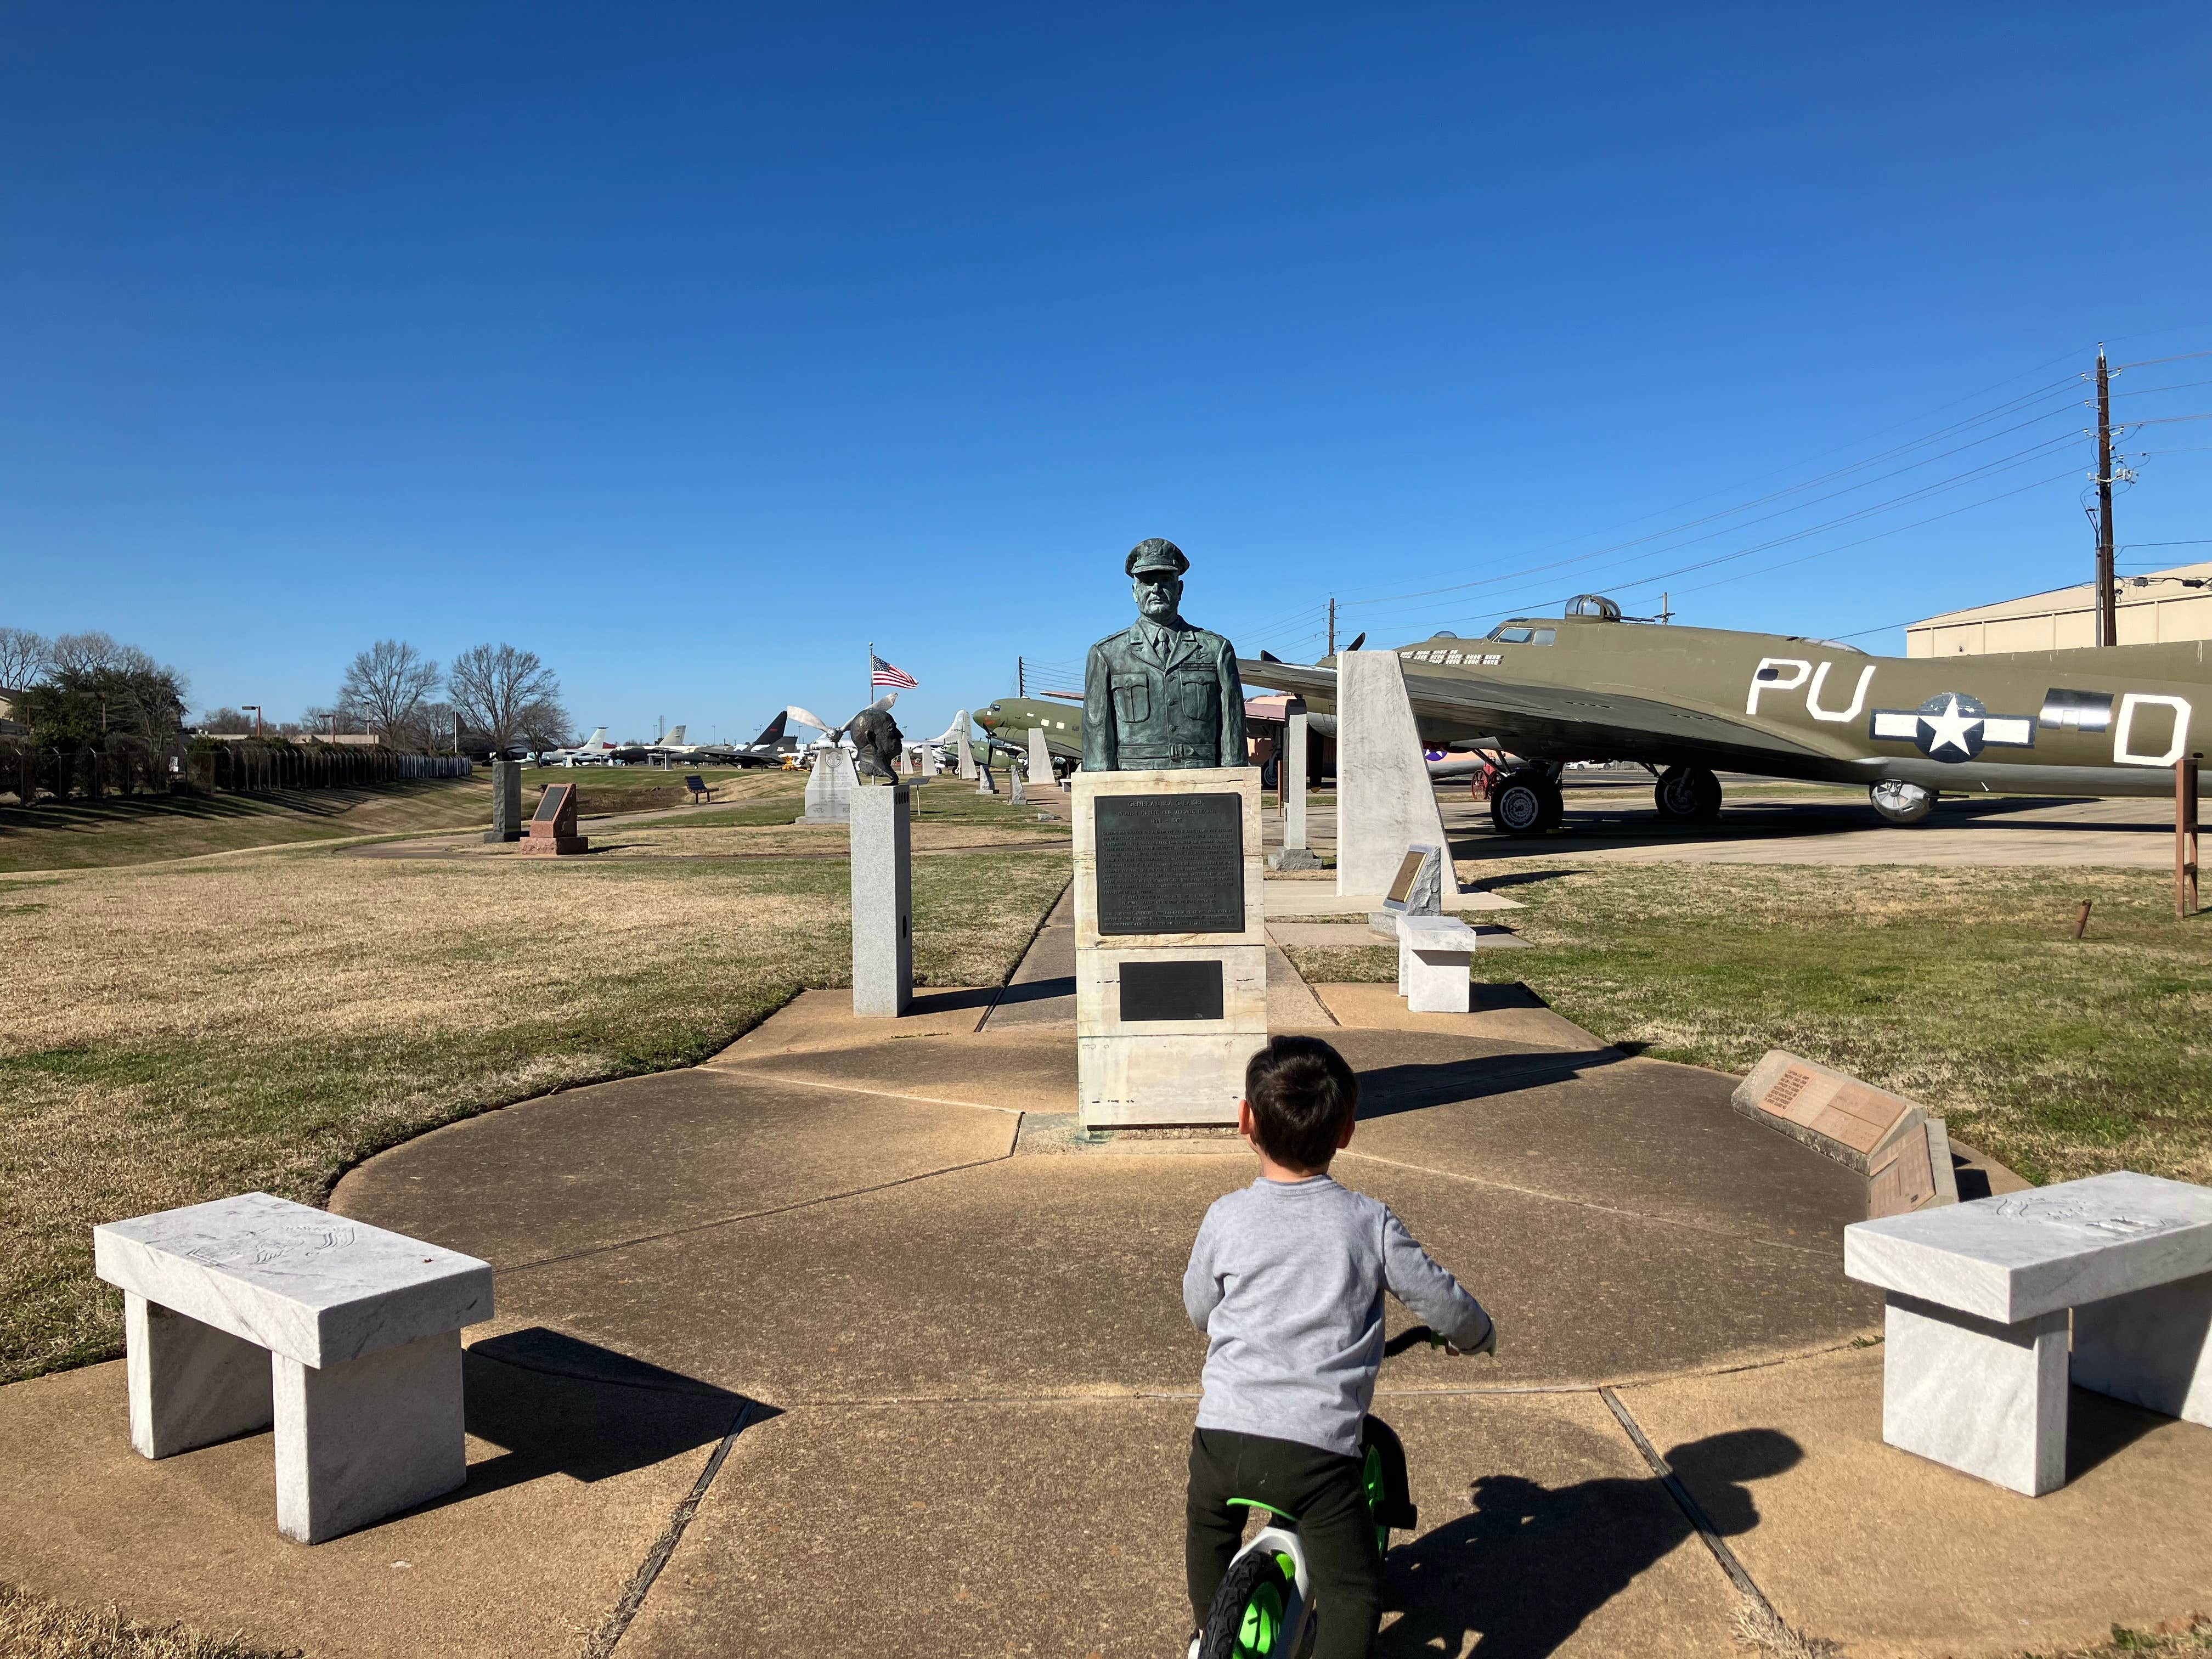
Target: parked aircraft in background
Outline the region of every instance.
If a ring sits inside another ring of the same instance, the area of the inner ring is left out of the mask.
[[[538,764],[573,766],[582,764],[608,764],[618,747],[605,741],[606,727],[601,726],[594,729],[590,737],[571,748],[559,748],[540,751],[537,757]]]
[[[1671,820],[1711,821],[1721,807],[1717,768],[1866,787],[1877,813],[1893,824],[1922,822],[1943,790],[2030,794],[2160,795],[2174,788],[2173,767],[2190,749],[2194,703],[2212,698],[2212,672],[2200,641],[1926,659],[1876,658],[1850,646],[1810,637],[1626,623],[1612,600],[1583,594],[1558,617],[1516,617],[1471,641],[1446,633],[1396,648],[1424,744],[1485,750],[1506,768],[1490,799],[1493,823],[1506,833],[1540,833],[1561,820],[1560,769],[1574,760],[1626,760],[1655,773],[1657,810]],[[1266,658],[1238,664],[1246,682],[1296,692],[1325,714],[1335,712],[1336,661],[1304,666]]]
[[[1080,697],[1069,693],[1068,701],[1048,701],[1045,698],[1008,697],[998,699],[975,714],[975,721],[986,733],[985,745],[993,750],[1026,756],[1030,729],[1042,726],[1048,750],[1054,758],[1079,763],[1082,751],[1082,711]]]

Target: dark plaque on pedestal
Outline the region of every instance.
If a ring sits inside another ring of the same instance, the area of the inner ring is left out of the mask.
[[[1242,799],[1235,793],[1103,795],[1096,805],[1095,826],[1098,933],[1103,936],[1158,933],[1242,933],[1245,928]]]
[[[1124,1022],[1164,1020],[1218,1020],[1224,1018],[1223,968],[1220,960],[1123,963],[1119,972],[1120,1017]]]

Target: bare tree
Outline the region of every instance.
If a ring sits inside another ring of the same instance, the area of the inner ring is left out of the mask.
[[[534,749],[556,746],[567,739],[569,717],[561,705],[558,679],[534,653],[505,644],[477,646],[456,657],[448,676],[447,693],[468,727],[486,738],[492,748],[501,751],[521,742]]]
[[[230,734],[250,733],[253,731],[253,723],[251,718],[239,709],[227,706],[203,714],[199,723],[200,730],[211,734]]]
[[[397,743],[410,738],[420,708],[439,679],[439,665],[405,642],[386,639],[358,654],[349,667],[338,696],[339,708]]]
[[[0,628],[0,688],[21,690],[39,683],[52,665],[52,642],[34,632],[12,628]]]

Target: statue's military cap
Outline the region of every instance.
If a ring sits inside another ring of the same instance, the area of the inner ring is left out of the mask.
[[[1125,562],[1125,574],[1132,577],[1146,570],[1166,570],[1181,576],[1188,570],[1189,562],[1182,550],[1173,543],[1159,538],[1152,538],[1142,541],[1131,550]]]

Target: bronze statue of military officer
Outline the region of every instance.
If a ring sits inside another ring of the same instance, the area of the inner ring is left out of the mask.
[[[1135,623],[1091,647],[1086,660],[1083,732],[1083,768],[1089,772],[1249,765],[1242,689],[1233,647],[1227,639],[1183,621],[1178,610],[1188,559],[1174,544],[1156,537],[1139,543],[1124,561],[1140,614]]]

